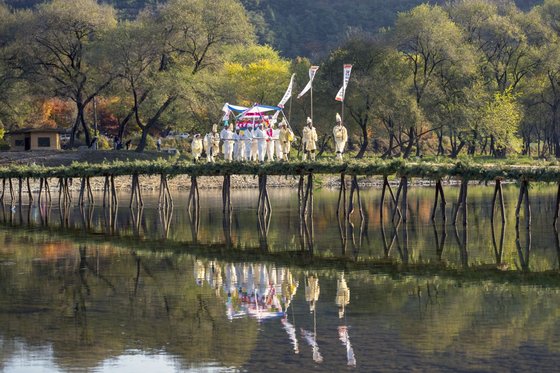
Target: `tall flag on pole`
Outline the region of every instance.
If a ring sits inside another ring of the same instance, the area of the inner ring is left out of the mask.
[[[345,93],[350,77],[352,68],[352,64],[345,64],[343,68],[343,85],[338,92],[335,98],[335,100],[342,102],[343,102],[345,97]]]
[[[311,66],[309,70],[309,76],[310,80],[309,81],[302,91],[301,91],[297,97],[298,99],[300,98],[308,92],[312,87],[312,83],[314,79],[316,73],[319,68],[319,66]]]
[[[289,85],[283,97],[280,102],[277,106],[281,108],[284,108],[284,106],[291,97],[292,95],[293,85],[295,74],[292,74]]]

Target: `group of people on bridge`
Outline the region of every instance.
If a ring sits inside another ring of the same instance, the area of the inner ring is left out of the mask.
[[[214,162],[221,155],[225,161],[256,161],[260,162],[271,161],[288,161],[292,143],[295,138],[294,133],[284,118],[275,129],[273,121],[265,121],[251,124],[242,129],[238,127],[234,130],[233,125],[225,121],[222,130],[218,133],[218,124],[213,124],[211,132],[202,137],[202,134],[195,134],[191,143],[191,150],[194,161],[198,162],[204,152],[208,162]],[[302,132],[302,148],[303,154],[302,159],[314,161],[316,157],[318,136],[312,120],[309,116]],[[333,129],[333,135],[335,143],[337,159],[342,160],[348,138],[347,131],[338,112],[336,118],[336,124]]]

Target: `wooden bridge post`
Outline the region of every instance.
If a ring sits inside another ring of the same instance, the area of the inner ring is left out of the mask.
[[[460,210],[462,210],[463,220],[463,225],[466,226],[468,221],[467,209],[467,205],[468,179],[463,179],[461,182],[460,192],[459,195],[456,210],[455,209],[452,225],[456,225],[457,218]]]
[[[28,195],[29,200],[30,204],[34,201],[33,196],[30,185],[30,179],[28,176],[26,179],[26,183]]]
[[[492,224],[494,221],[495,210],[496,202],[499,195],[499,201],[501,209],[501,213],[502,223],[505,223],[506,221],[505,209],[503,195],[503,191],[501,181],[500,179],[496,179],[495,182],[495,188],[493,197],[492,201],[491,218]]]
[[[168,185],[168,181],[167,176],[168,175],[162,174],[160,176],[160,191],[159,195],[158,208],[162,208],[166,209],[174,207],[173,206],[173,201],[170,190]]]
[[[6,187],[6,179],[4,178],[2,178],[2,190],[0,196],[0,204],[3,204],[4,202],[5,193]]]
[[[520,191],[518,201],[516,208],[516,229],[519,225],[520,217],[520,209],[524,201],[525,213],[526,226],[528,229],[531,225],[531,212],[529,196],[529,184],[527,180],[523,179],[521,183]]]
[[[406,226],[408,211],[408,202],[407,198],[408,190],[408,180],[407,176],[402,176],[401,178],[402,196],[401,207],[401,211],[403,222]]]
[[[38,201],[39,206],[41,203],[42,196],[43,192],[44,182],[44,178],[40,177],[42,178],[39,178],[39,184]]]
[[[21,206],[23,201],[22,200],[22,192],[23,184],[22,186],[23,180],[22,182],[22,177],[18,177],[18,202],[19,206]]]
[[[557,194],[556,201],[555,212],[554,217],[553,224],[555,227],[558,220],[560,211],[560,182],[558,182]]]
[[[141,190],[139,179],[139,174],[135,172],[132,176],[131,195],[129,207],[133,208],[134,204],[137,207],[141,207],[144,205]]]
[[[192,205],[196,213],[200,206],[199,199],[199,192],[198,187],[197,176],[193,175],[191,175],[191,185],[188,200],[187,208],[189,212],[191,211],[191,207]]]
[[[362,206],[362,204],[360,196],[360,191],[359,186],[356,175],[353,175],[352,178],[350,195],[349,199],[349,203],[348,212],[345,219],[350,220],[351,215],[354,211],[354,193],[356,193],[358,201],[357,202],[360,214],[361,221],[365,220],[364,219],[364,214]]]
[[[231,175],[228,174],[224,175],[222,190],[223,212],[225,215],[226,211],[230,212],[232,211],[231,194]]]
[[[92,189],[91,186],[90,177],[87,177],[86,179],[88,198],[88,202],[90,205],[94,205],[95,202]]]
[[[103,192],[102,207],[106,207],[110,202],[109,201],[109,176],[105,174],[104,179]]]
[[[48,204],[51,204],[52,200],[52,196],[51,194],[49,182],[47,177],[44,178],[45,189],[47,194],[48,200]]]
[[[345,197],[346,191],[345,178],[345,174],[341,172],[340,182],[339,193],[336,213],[338,217],[339,215],[341,203],[341,199],[345,205],[346,201]],[[344,194],[344,199],[343,197]]]
[[[80,186],[80,190],[78,200],[79,207],[84,205],[84,194],[86,187],[86,178],[84,177],[81,178]]]
[[[10,198],[10,202],[12,206],[14,203],[14,198],[15,200],[14,193],[14,189],[12,181],[12,180],[11,176],[8,180],[9,182]]]
[[[446,220],[446,212],[445,214],[446,201],[444,195],[443,187],[442,186],[441,179],[436,180],[435,191],[435,198],[434,205],[432,210],[431,219],[433,221],[435,221],[435,218],[438,205],[438,201],[439,197],[441,197],[440,206],[440,208],[442,216],[444,223]]]
[[[119,204],[115,183],[115,177],[116,176],[112,175],[110,177],[111,190],[112,198],[113,205],[115,209],[118,207],[118,202]]]

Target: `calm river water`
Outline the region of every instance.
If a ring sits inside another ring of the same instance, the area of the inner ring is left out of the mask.
[[[531,187],[532,227],[528,231],[523,214],[519,230],[514,226],[518,187],[512,184],[504,187],[507,218],[505,227],[497,218],[493,228],[490,220],[491,186],[469,186],[468,228],[443,223],[439,214],[434,225],[430,219],[434,189],[413,186],[409,192],[409,223],[392,223],[389,205],[384,206],[384,220],[380,218],[380,190],[363,190],[364,222],[356,210],[347,224],[336,219],[337,190],[316,190],[313,221],[300,226],[296,189],[271,189],[272,211],[270,221],[258,222],[256,211],[257,190],[232,191],[232,218],[223,220],[220,191],[201,191],[200,217],[189,215],[186,208],[187,193],[174,193],[174,211],[157,210],[157,194],[145,195],[146,205],[142,211],[130,211],[124,194],[114,215],[98,206],[61,213],[56,202],[51,206],[5,206],[0,215],[0,370],[6,372],[82,372],[277,371],[555,371],[560,364],[560,286],[558,233],[552,227],[555,187],[539,184]],[[451,213],[459,188],[446,187],[447,217]]]

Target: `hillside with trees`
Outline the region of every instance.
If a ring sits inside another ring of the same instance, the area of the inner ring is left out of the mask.
[[[293,58],[298,56],[313,57],[324,57],[328,51],[350,36],[357,33],[377,33],[393,26],[398,13],[406,11],[428,1],[422,0],[329,0],[313,1],[291,0],[240,0],[248,12],[249,19],[255,27],[260,43],[270,45],[281,52],[283,56]],[[165,3],[165,0],[106,0],[101,2],[115,6],[119,19],[133,19],[146,7],[153,7],[160,3]],[[43,2],[43,0],[5,0],[6,4],[18,8],[30,8]],[[515,4],[522,10],[528,10],[535,5],[542,3],[542,0],[515,0]],[[432,0],[427,3],[444,5],[446,0]],[[508,0],[498,0],[493,3],[504,3]]]

